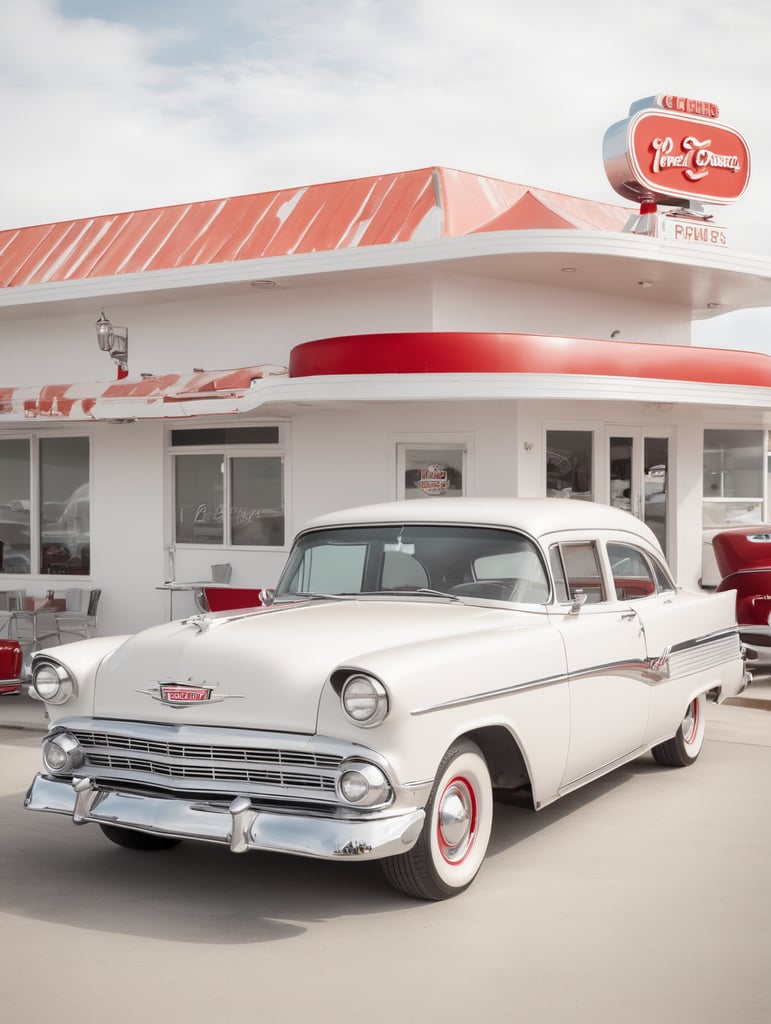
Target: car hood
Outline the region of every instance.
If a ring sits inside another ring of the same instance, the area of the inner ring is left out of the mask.
[[[341,665],[360,666],[368,653],[485,630],[516,627],[521,616],[514,610],[421,599],[405,601],[363,599],[303,602],[248,611],[201,616],[148,629],[131,637],[104,660],[97,675],[93,713],[98,717],[161,722],[241,727],[313,734],[322,687],[333,670]],[[169,683],[199,689],[187,697],[204,698],[172,707],[162,700],[162,688]],[[521,618],[533,621],[523,612]]]

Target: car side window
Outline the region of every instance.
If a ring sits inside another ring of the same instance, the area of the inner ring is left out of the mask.
[[[553,545],[550,549],[550,561],[555,580],[558,601],[573,601],[578,593],[586,594],[586,603],[601,603],[607,599],[596,547],[593,542],[576,542]]]
[[[652,558],[651,561],[659,592],[671,592],[677,589],[675,584],[670,574],[658,560]]]
[[[607,550],[610,563],[616,597],[619,600],[637,600],[657,593],[657,584],[648,560],[642,551],[629,545],[617,543],[608,543]]]

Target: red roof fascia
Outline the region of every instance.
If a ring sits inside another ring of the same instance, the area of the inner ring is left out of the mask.
[[[418,333],[408,332],[337,337],[308,342],[295,347],[290,354],[289,374],[292,378],[332,375],[440,373],[504,373],[559,374],[637,378],[771,388],[771,357],[757,353],[717,349],[518,334],[447,332]]]

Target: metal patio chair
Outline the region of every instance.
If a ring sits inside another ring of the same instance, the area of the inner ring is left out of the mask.
[[[68,641],[62,640],[63,636],[79,639],[87,639],[96,635],[97,627],[97,611],[102,589],[90,590],[87,608],[85,612],[73,611],[65,611],[54,616],[54,623],[60,644]]]

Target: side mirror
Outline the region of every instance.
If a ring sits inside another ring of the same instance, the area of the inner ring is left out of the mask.
[[[259,595],[260,601],[263,606],[269,606],[274,602],[275,596],[275,589],[271,588],[264,588],[259,591]]]
[[[584,591],[579,589],[579,590],[574,591],[572,603],[568,614],[574,615],[578,614],[582,606],[586,603],[587,595]]]

